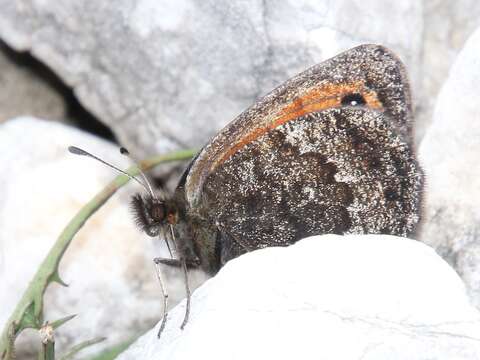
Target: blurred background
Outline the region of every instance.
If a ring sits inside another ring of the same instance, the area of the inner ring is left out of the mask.
[[[209,138],[256,100],[290,77],[323,60],[361,43],[377,43],[391,48],[405,62],[411,82],[415,115],[415,139],[427,171],[428,188],[423,241],[435,247],[469,284],[472,293],[480,294],[479,268],[480,250],[478,164],[480,110],[478,106],[480,72],[480,42],[477,29],[480,24],[480,2],[473,0],[353,0],[281,1],[261,0],[207,1],[128,0],[104,1],[0,0],[0,223],[0,326],[6,321],[38,265],[69,219],[114,176],[111,171],[96,163],[66,154],[67,145],[79,145],[124,168],[129,162],[119,157],[117,143],[127,147],[137,159],[171,150],[203,146]],[[62,263],[61,273],[70,286],[67,290],[54,285],[47,293],[46,316],[52,320],[75,312],[81,315],[57,335],[59,345],[107,333],[105,346],[137,335],[155,324],[161,314],[161,301],[151,259],[165,250],[135,229],[127,207],[129,195],[137,189],[133,186],[121,192],[96,214],[78,235]],[[175,271],[171,271],[172,304],[184,297],[182,284],[175,281]],[[34,350],[34,334],[22,342],[25,357]],[[205,279],[198,273],[191,280],[197,284]]]
[[[51,1],[2,1],[0,13],[1,66],[0,123],[18,115],[29,114],[46,119],[66,122],[124,144],[140,157],[173,148],[201,146],[218,130],[261,96],[293,75],[341,51],[362,43],[379,43],[393,49],[407,65],[412,83],[417,117],[417,140],[421,138],[430,120],[435,99],[457,54],[480,21],[480,4],[473,0],[383,1],[379,0],[247,1],[216,2],[132,0],[111,2],[72,1],[59,3]]]

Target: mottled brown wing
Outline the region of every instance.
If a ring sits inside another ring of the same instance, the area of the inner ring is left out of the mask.
[[[414,232],[419,219],[422,184],[422,174],[410,145],[390,126],[390,119],[381,112],[363,108],[343,107],[307,114],[275,128],[248,144],[217,167],[204,184],[201,204],[198,208],[198,214],[210,222],[219,224],[221,232],[225,232],[233,248],[223,261],[236,256],[243,251],[242,246],[252,249],[275,245],[287,245],[309,235],[329,233],[341,234],[352,233],[377,233],[409,236]]]
[[[192,242],[203,263],[218,266],[248,250],[275,245],[288,245],[307,235],[330,233],[381,233],[407,236],[414,233],[419,217],[423,179],[421,170],[416,161],[411,138],[411,112],[409,88],[401,62],[385,48],[374,45],[363,45],[343,53],[296,76],[259,101],[228,125],[200,153],[191,166],[179,189],[186,202],[187,221],[201,226],[194,226]]]
[[[380,110],[390,117],[392,124],[410,142],[412,135],[412,119],[409,83],[402,63],[390,50],[378,45],[361,45],[314,66],[289,80],[258,101],[224,128],[206,145],[192,165],[185,183],[185,195],[188,204],[193,207],[200,201],[204,183],[209,175],[223,161],[241,148],[252,139],[282,123],[306,113],[341,106],[341,100],[350,94],[362,94],[368,107]]]

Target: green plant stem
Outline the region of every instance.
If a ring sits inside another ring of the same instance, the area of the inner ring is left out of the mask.
[[[45,343],[42,343],[42,347],[39,358],[41,360],[55,360],[55,344],[53,341],[49,341]]]
[[[41,340],[42,344],[38,359],[41,360],[55,360],[55,347],[54,332],[54,328],[50,324],[46,323],[39,331],[42,338]]]
[[[59,360],[70,360],[74,358],[76,354],[86,348],[104,341],[107,339],[104,337],[98,337],[100,338],[95,338],[90,340],[84,341],[72,347],[65,355],[61,356]]]
[[[141,335],[140,335],[129,338],[129,339],[122,342],[116,344],[109,348],[105,349],[100,353],[89,358],[89,360],[111,360],[115,359],[118,355],[127,349],[132,343],[138,339]]]
[[[83,207],[64,229],[44,260],[37,271],[9,319],[5,326],[0,339],[0,358],[9,360],[12,359],[14,352],[13,344],[15,339],[21,331],[27,328],[34,328],[39,329],[42,325],[44,321],[43,316],[43,295],[46,289],[51,282],[55,282],[66,285],[61,279],[59,275],[58,267],[62,257],[75,235],[85,223],[89,217],[97,211],[115,192],[129,181],[128,177],[124,175],[119,175],[89,202]],[[146,171],[162,163],[189,159],[197,152],[194,150],[185,150],[173,152],[169,154],[156,156],[145,160],[127,170],[128,174],[135,176],[139,174],[138,166],[144,171]]]

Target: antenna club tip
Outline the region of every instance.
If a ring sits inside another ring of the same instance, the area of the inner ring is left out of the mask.
[[[85,155],[85,151],[84,151],[81,149],[77,147],[73,146],[68,146],[68,151],[73,154],[81,155]]]
[[[120,153],[123,155],[129,155],[129,151],[124,147],[120,147]]]

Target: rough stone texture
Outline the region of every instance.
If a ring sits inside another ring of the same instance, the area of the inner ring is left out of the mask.
[[[67,152],[67,146],[74,144],[98,154],[121,167],[126,167],[125,158],[119,155],[117,148],[106,142],[61,124],[29,118],[8,120],[0,125],[0,161],[2,168],[0,175],[0,326],[3,327],[31,278],[48,251],[69,220],[99,191],[115,176],[112,170],[92,160],[75,156]],[[76,318],[58,330],[56,334],[56,345],[60,353],[68,346],[99,336],[108,336],[105,344],[90,348],[92,352],[97,352],[103,346],[115,344],[132,336],[138,335],[160,318],[162,300],[152,261],[155,256],[165,255],[165,250],[160,248],[160,242],[141,234],[134,226],[128,206],[129,195],[139,188],[132,185],[116,194],[87,222],[74,239],[60,266],[61,277],[70,285],[67,289],[53,284],[47,292],[45,300],[46,312],[45,319],[50,321],[72,314],[79,314]],[[184,297],[183,281],[174,281],[171,277],[179,272],[171,269],[167,274],[172,281],[169,286],[172,304]],[[38,335],[34,334],[33,338],[28,336],[18,345],[18,357],[26,358],[25,349],[39,349]],[[196,273],[191,275],[193,284],[199,281],[200,274]]]
[[[433,250],[420,242],[386,235],[348,236],[325,235],[306,239],[286,248],[269,248],[249,253],[231,261],[217,275],[202,286],[193,294],[191,318],[183,332],[179,328],[184,312],[184,301],[172,311],[160,341],[156,337],[156,329],[152,329],[120,356],[119,360],[194,359],[359,359],[367,360],[392,359],[478,359],[480,355],[480,313],[470,304],[461,279]]]
[[[480,81],[480,29],[469,39],[452,68],[448,79],[439,95],[434,114],[434,120],[423,141],[419,150],[427,174],[426,205],[425,223],[421,240],[434,246],[440,254],[452,264],[467,283],[473,302],[480,307],[480,168],[479,164],[480,146],[480,89],[478,85]]]
[[[112,4],[62,3],[50,1],[36,2],[0,0],[0,36],[17,49],[28,50],[51,67],[69,84],[75,87],[82,103],[113,128],[125,145],[129,145],[140,155],[180,145],[184,146],[201,145],[220,127],[253,102],[255,98],[308,66],[355,44],[371,41],[382,43],[398,51],[407,62],[414,85],[414,96],[417,113],[417,140],[421,138],[430,122],[436,96],[456,55],[469,35],[480,23],[480,3],[475,0],[438,0],[399,2],[345,0],[338,2],[285,2],[281,4],[266,1],[246,2],[239,1],[220,4],[209,1],[198,4],[188,0],[177,1],[174,6],[165,1],[138,0],[134,2],[116,2]],[[56,94],[42,93],[43,97],[31,96],[26,92],[22,102],[10,102],[1,107],[6,114],[25,114],[25,108],[32,108],[35,115],[53,118],[62,113],[63,104],[59,104],[53,115],[43,113],[41,104]],[[16,89],[31,88],[18,82]],[[7,64],[2,73],[11,69]]]
[[[35,115],[41,117],[52,119],[60,119],[66,117],[66,105],[60,93],[42,75],[42,70],[37,67],[33,69],[30,62],[24,56],[16,54],[5,45],[4,43],[0,42],[0,123],[14,117],[21,115]]]
[[[422,29],[422,4],[415,0],[387,3],[382,0],[303,1],[299,2],[253,1],[238,1],[230,2],[184,0],[175,2],[146,0],[106,2],[77,1],[73,2],[43,1],[39,2],[0,0],[0,36],[15,49],[28,50],[57,72],[68,85],[72,86],[80,101],[100,119],[111,126],[121,143],[129,147],[138,157],[171,148],[203,145],[214,133],[252,103],[256,98],[305,68],[360,43],[370,42],[381,43],[396,51],[409,66],[413,81],[418,84]]]

